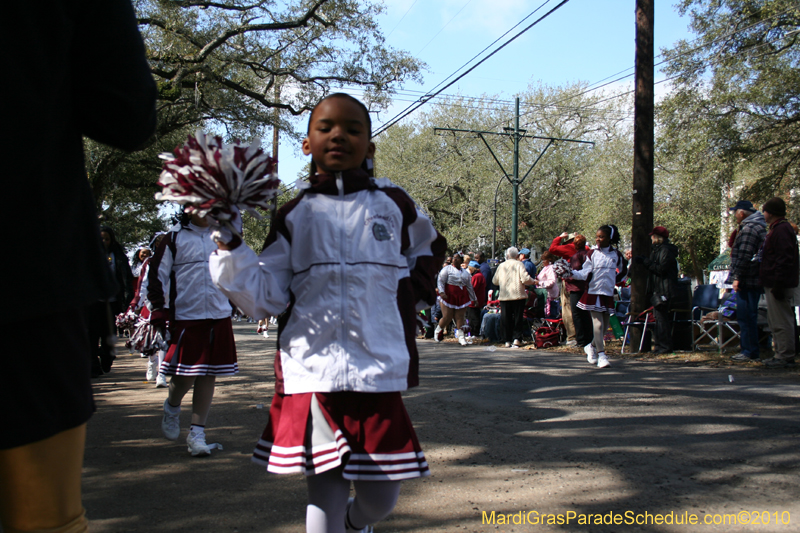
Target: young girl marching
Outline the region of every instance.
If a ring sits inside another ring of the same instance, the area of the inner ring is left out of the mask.
[[[434,339],[438,342],[442,342],[444,329],[455,319],[456,325],[456,335],[461,345],[467,345],[464,330],[466,311],[470,305],[478,300],[473,288],[469,271],[461,267],[463,259],[459,253],[452,257],[451,263],[442,269],[437,277],[438,296],[442,311],[442,317],[439,321],[434,333]]]
[[[578,303],[578,308],[591,312],[594,341],[584,347],[588,362],[602,368],[611,366],[605,353],[604,336],[609,327],[610,313],[614,312],[614,302],[613,297],[615,284],[627,276],[627,262],[617,248],[620,240],[619,231],[615,225],[600,226],[596,233],[596,245],[589,250],[585,261],[581,270],[572,270],[571,275],[574,280],[589,280],[586,291]]]
[[[231,308],[226,296],[212,283],[208,267],[209,256],[217,247],[210,238],[211,229],[206,219],[194,214],[171,229],[160,242],[150,263],[147,276],[147,297],[150,308],[150,325],[163,327],[169,320],[170,346],[160,368],[160,373],[172,377],[169,384],[169,394],[163,405],[162,431],[166,439],[177,440],[180,434],[180,415],[182,399],[193,388],[191,424],[187,438],[188,451],[194,456],[208,456],[213,448],[222,448],[217,444],[207,445],[205,435],[205,427],[213,399],[216,377],[238,374],[238,367],[231,322]]]
[[[209,261],[213,279],[223,292],[250,316],[257,318],[280,314],[276,360],[276,390],[266,428],[256,448],[253,460],[274,473],[302,473],[307,476],[308,498],[306,529],[310,533],[336,533],[372,530],[369,525],[386,517],[396,504],[401,480],[430,475],[428,467],[399,393],[418,384],[418,355],[416,347],[416,310],[431,306],[435,297],[435,274],[443,259],[446,243],[409,196],[386,179],[372,179],[367,169],[374,153],[369,115],[365,105],[347,94],[332,94],[317,104],[311,115],[303,152],[312,156],[310,186],[279,210],[260,257],[237,239],[220,244],[220,249]],[[356,497],[348,502],[351,480],[355,487]]]

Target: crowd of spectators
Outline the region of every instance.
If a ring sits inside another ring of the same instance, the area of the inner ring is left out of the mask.
[[[589,362],[596,362],[609,328],[608,318],[615,313],[629,317],[630,290],[628,268],[643,269],[647,276],[646,301],[655,323],[652,332],[653,354],[673,353],[675,305],[682,299],[678,247],[670,241],[670,231],[664,226],[655,226],[650,233],[651,249],[650,254],[633,257],[630,246],[619,251],[620,236],[615,226],[603,226],[597,232],[594,246],[588,247],[585,235],[565,232],[557,235],[535,263],[536,253],[527,247],[506,249],[504,261],[490,262],[481,251],[458,257],[465,281],[469,275],[475,299],[466,304],[466,325],[473,335],[479,335],[488,309],[499,309],[502,340],[509,349],[523,346],[525,338],[533,335],[526,309],[539,299],[544,319],[560,319],[565,331],[564,344],[584,348]],[[744,199],[731,208],[738,226],[730,238],[731,257],[730,276],[740,332],[741,351],[731,358],[736,361],[757,361],[768,367],[783,367],[793,365],[799,344],[796,308],[800,303],[797,227],[786,221],[786,202],[777,197],[766,202],[760,211]],[[759,307],[766,307],[774,355],[762,361],[757,320]],[[562,259],[568,262],[569,275],[557,275],[554,264]],[[438,312],[438,332],[447,331],[451,323]],[[456,265],[447,263],[447,277],[455,278]],[[456,320],[456,336],[464,324]]]

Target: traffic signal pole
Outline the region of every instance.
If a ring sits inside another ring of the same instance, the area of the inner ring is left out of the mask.
[[[572,139],[527,135],[527,130],[519,128],[520,110],[520,99],[516,96],[515,105],[514,128],[504,128],[505,132],[496,132],[450,128],[434,128],[434,133],[447,131],[476,134],[484,143],[501,170],[505,178],[512,186],[512,209],[511,236],[512,246],[517,246],[518,226],[519,187],[526,179],[545,153],[556,141],[589,144],[594,145],[595,142]],[[522,178],[519,177],[519,143],[522,138],[548,140],[548,143]],[[513,164],[511,177],[507,172],[486,139],[486,135],[495,135],[511,137],[513,141]],[[497,226],[495,221],[493,229],[493,243],[496,241],[496,234]],[[495,216],[496,212],[497,190],[495,196]],[[495,252],[493,244],[493,256]]]

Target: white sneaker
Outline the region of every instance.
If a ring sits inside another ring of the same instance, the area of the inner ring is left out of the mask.
[[[591,364],[595,364],[598,362],[593,345],[589,344],[589,345],[584,346],[584,350],[587,355],[587,361]]]
[[[466,346],[468,343],[464,334],[463,331],[459,331],[458,337],[458,341],[462,346]]]
[[[159,373],[156,378],[156,388],[168,388],[168,383],[164,374]]]
[[[604,352],[600,352],[598,355],[598,368],[602,368],[611,367],[610,363],[607,358],[606,354]]]
[[[437,325],[434,332],[434,340],[437,342],[442,342],[443,338],[443,331],[441,327]]]
[[[148,362],[146,374],[146,381],[153,381],[158,373],[158,363],[157,359],[154,355]]]
[[[204,433],[190,431],[186,441],[187,442],[188,450],[193,457],[203,457],[211,455],[211,448],[206,444],[205,435]]]
[[[515,339],[513,342],[513,346],[516,347],[521,347],[522,345],[521,341],[519,339]]]
[[[511,347],[511,343],[507,342],[505,342],[505,348],[509,348]]]
[[[267,339],[269,338],[269,334],[266,328],[265,328],[263,332],[263,337]]]
[[[173,414],[167,411],[168,404],[168,400],[165,400],[164,404],[162,422],[162,431],[165,438],[169,440],[177,440],[180,434],[180,407],[177,408],[177,413]]]

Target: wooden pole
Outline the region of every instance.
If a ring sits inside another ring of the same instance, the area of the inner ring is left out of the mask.
[[[635,101],[634,106],[635,115],[632,220],[632,254],[648,256],[650,251],[650,239],[649,234],[653,226],[654,136],[654,0],[636,0],[636,9]],[[631,303],[630,310],[633,318],[650,306],[646,294],[648,271],[640,265],[636,265],[631,271]],[[631,328],[632,333],[631,346],[638,346],[641,338],[641,329]],[[644,350],[649,352],[649,345],[645,345]]]

